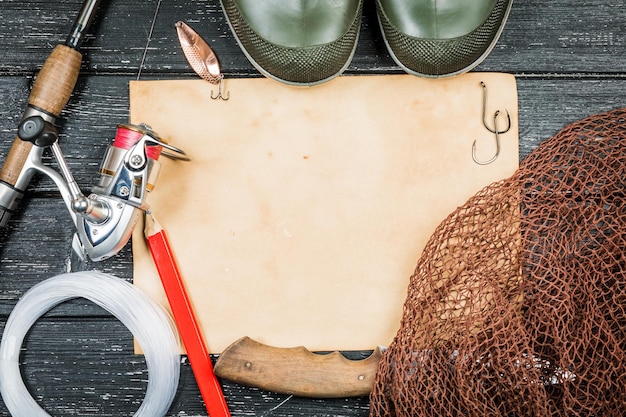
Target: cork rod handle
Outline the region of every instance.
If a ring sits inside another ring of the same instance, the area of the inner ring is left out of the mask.
[[[54,116],[58,117],[70,98],[79,75],[82,58],[80,52],[65,45],[57,45],[45,62],[35,81],[28,100],[29,105],[44,111]],[[0,172],[0,180],[11,185],[15,184],[25,164],[33,144],[16,137],[8,154],[5,162]]]

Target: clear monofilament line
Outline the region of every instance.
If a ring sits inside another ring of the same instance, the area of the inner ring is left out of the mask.
[[[25,336],[35,322],[50,309],[61,303],[74,298],[85,298],[108,311],[124,324],[134,336],[143,350],[148,371],[148,383],[144,400],[134,417],[157,417],[164,416],[171,405],[177,390],[180,372],[180,358],[178,337],[172,320],[162,308],[136,287],[123,280],[104,273],[83,271],[58,275],[32,287],[17,304],[8,318],[0,346],[0,391],[6,406],[13,417],[48,417],[49,415],[31,396],[22,379],[19,366],[19,358],[22,344]]]

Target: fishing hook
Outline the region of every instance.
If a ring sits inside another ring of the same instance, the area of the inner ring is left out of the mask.
[[[228,91],[226,96],[223,95],[223,90],[224,78],[222,74],[219,80],[218,92],[217,95],[213,95],[213,90],[211,90],[211,99],[215,100],[220,99],[224,101],[225,101],[229,100],[230,96],[230,91]]]
[[[483,95],[482,116],[483,124],[486,129],[492,133],[496,133],[503,134],[509,131],[511,124],[510,113],[506,110],[507,119],[508,123],[506,129],[502,131],[497,131],[497,128],[494,122],[494,129],[490,128],[487,123],[486,120],[487,95],[487,88],[485,82],[481,81],[480,83],[483,88]]]
[[[493,133],[495,134],[496,146],[496,151],[493,157],[488,160],[484,161],[479,160],[476,156],[476,141],[475,139],[472,145],[472,158],[474,162],[480,165],[487,165],[495,161],[499,155],[500,151],[500,140],[499,135],[504,132],[499,132],[497,125],[497,119],[499,115],[500,111],[498,109],[494,114],[494,129]]]

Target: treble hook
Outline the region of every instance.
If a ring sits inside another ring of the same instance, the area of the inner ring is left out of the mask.
[[[500,151],[500,140],[499,135],[504,132],[499,132],[497,125],[497,119],[499,115],[500,111],[498,109],[494,114],[494,129],[493,133],[495,134],[496,146],[496,152],[494,156],[488,160],[484,161],[478,160],[476,156],[476,141],[475,139],[472,145],[472,158],[474,162],[480,165],[487,165],[495,161],[499,155]]]
[[[225,101],[229,100],[230,96],[230,91],[228,91],[226,96],[223,95],[223,89],[224,79],[223,75],[222,75],[219,80],[218,93],[214,97],[213,92],[213,90],[211,90],[211,97],[213,100],[220,99],[224,101]]]
[[[496,133],[503,134],[509,131],[511,124],[510,113],[506,110],[507,119],[508,123],[506,129],[502,131],[497,131],[497,128],[494,122],[494,129],[491,129],[488,125],[486,121],[487,94],[487,88],[485,82],[481,81],[480,83],[483,88],[483,97],[482,116],[483,124],[486,129],[492,133]]]

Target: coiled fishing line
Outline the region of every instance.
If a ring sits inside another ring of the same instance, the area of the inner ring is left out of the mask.
[[[50,417],[30,395],[22,379],[19,367],[20,350],[25,336],[34,323],[49,310],[62,302],[76,298],[88,299],[111,313],[129,329],[143,349],[148,370],[148,383],[144,400],[134,416],[156,417],[165,415],[173,400],[177,389],[180,373],[180,359],[178,337],[174,326],[170,318],[161,307],[140,290],[124,280],[103,273],[86,271],[62,274],[48,279],[32,287],[18,302],[8,318],[0,346],[0,389],[4,402],[13,417]]]

